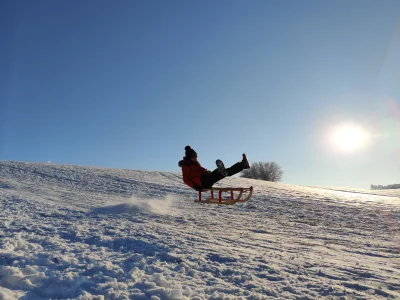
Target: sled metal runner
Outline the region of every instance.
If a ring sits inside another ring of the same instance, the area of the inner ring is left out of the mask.
[[[209,204],[221,204],[230,205],[234,204],[238,202],[247,202],[251,197],[253,190],[252,186],[248,188],[216,188],[204,189],[198,192],[198,200],[193,201],[195,202]],[[205,199],[202,198],[202,193],[210,190],[210,197]],[[223,198],[223,193],[228,193],[230,198]],[[219,194],[215,198],[215,194]]]

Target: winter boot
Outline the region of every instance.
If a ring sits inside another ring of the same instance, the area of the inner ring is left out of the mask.
[[[243,153],[242,156],[243,157],[242,161],[244,169],[248,169],[252,167],[251,166],[248,160],[247,155]]]
[[[228,172],[225,168],[224,164],[221,160],[218,159],[217,161],[216,159],[216,163],[218,170],[222,175],[226,177],[227,175],[228,177]]]

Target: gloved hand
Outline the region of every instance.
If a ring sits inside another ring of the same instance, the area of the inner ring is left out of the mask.
[[[201,191],[202,189],[202,187],[196,184],[195,184],[193,188],[198,191]]]

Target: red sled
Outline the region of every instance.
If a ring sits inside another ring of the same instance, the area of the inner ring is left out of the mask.
[[[248,188],[216,188],[204,189],[198,192],[199,194],[198,200],[193,201],[195,202],[209,204],[221,204],[230,205],[234,204],[238,202],[247,202],[251,197],[253,190],[252,186]],[[202,193],[210,190],[210,197],[205,199],[202,198]],[[228,193],[228,196],[223,197],[223,193]],[[216,193],[217,191],[218,197],[214,197]]]

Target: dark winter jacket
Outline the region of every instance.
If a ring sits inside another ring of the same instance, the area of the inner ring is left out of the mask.
[[[179,166],[182,168],[182,172],[183,180],[189,187],[194,188],[200,188],[202,187],[201,178],[204,173],[208,173],[208,170],[202,167],[199,162],[193,162],[191,159],[185,158],[179,162]]]

